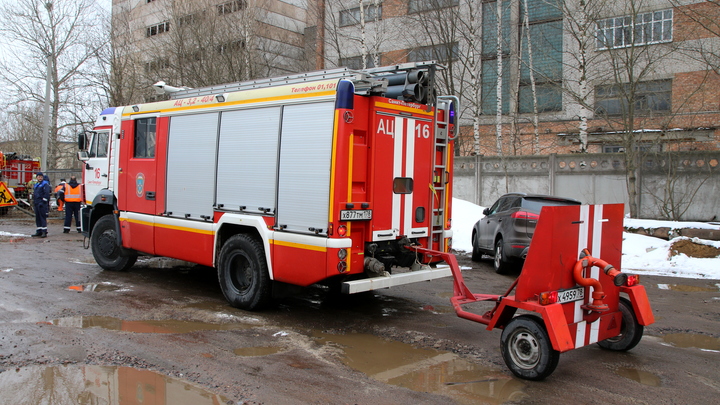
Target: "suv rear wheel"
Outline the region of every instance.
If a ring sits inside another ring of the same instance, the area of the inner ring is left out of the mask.
[[[477,233],[474,233],[472,239],[472,255],[471,260],[477,262],[481,261],[483,253],[482,252],[479,248],[477,239],[478,237]]]
[[[510,265],[504,252],[503,243],[503,239],[498,239],[495,245],[494,254],[494,258],[493,263],[496,274],[504,274],[508,272]]]

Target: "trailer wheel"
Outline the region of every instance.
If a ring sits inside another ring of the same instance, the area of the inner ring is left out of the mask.
[[[267,305],[271,297],[271,285],[263,247],[256,239],[248,235],[241,234],[231,237],[223,246],[220,253],[218,269],[219,282],[223,293],[228,302],[234,307],[247,310],[257,310]]]
[[[643,335],[644,330],[644,326],[639,324],[631,303],[627,298],[620,297],[618,309],[622,314],[622,321],[620,334],[615,337],[606,339],[597,343],[601,348],[616,351],[627,351],[635,347],[640,341]]]
[[[532,315],[524,315],[513,318],[504,329],[501,338],[501,350],[503,358],[507,366],[517,377],[529,380],[541,380],[550,375],[558,365],[560,353],[553,349],[545,327],[541,319]]]
[[[117,232],[114,218],[110,215],[105,215],[97,221],[92,231],[90,242],[93,255],[97,263],[104,269],[110,271],[125,271],[134,265],[137,259],[137,254],[130,253],[117,244]]]
[[[498,274],[505,274],[508,272],[510,265],[504,252],[502,239],[498,239],[495,245],[493,262],[495,271]]]

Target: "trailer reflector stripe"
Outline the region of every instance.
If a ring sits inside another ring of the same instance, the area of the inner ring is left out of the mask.
[[[592,248],[591,252],[593,257],[600,258],[602,257],[601,247],[602,245],[602,230],[604,221],[602,221],[603,213],[603,205],[594,205],[593,219],[592,242]],[[599,318],[590,324],[590,336],[588,344],[596,343],[598,340],[600,322]],[[593,266],[590,271],[590,277],[599,281],[600,274],[600,270],[597,266]],[[593,288],[590,288],[590,294],[592,294]]]
[[[578,244],[577,251],[579,260],[579,255],[582,250],[587,247],[588,235],[589,206],[585,205],[580,205],[580,216],[578,220],[580,223],[578,233]],[[584,301],[576,301],[574,305],[574,316],[573,320],[575,324],[583,320],[583,311],[581,307],[584,303]],[[584,339],[584,323],[582,327],[578,323],[578,330],[583,329],[583,341]],[[586,294],[587,298],[590,294]],[[576,347],[581,347],[576,344]]]
[[[600,322],[599,317],[598,319],[590,324],[590,337],[588,343],[589,344],[596,343],[598,342],[599,334]]]
[[[577,323],[576,327],[575,344],[575,348],[579,348],[580,347],[585,346],[585,341],[586,321],[582,321]]]

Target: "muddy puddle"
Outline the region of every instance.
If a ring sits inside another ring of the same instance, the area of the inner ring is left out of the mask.
[[[80,285],[74,285],[68,286],[68,289],[74,291],[83,291],[104,292],[125,291],[129,291],[129,289],[124,288],[121,286],[117,285],[107,282],[90,284]]]
[[[317,342],[338,348],[341,353],[341,358],[344,364],[379,381],[421,392],[425,392],[448,396],[460,403],[467,404],[485,403],[496,404],[519,400],[527,396],[523,391],[525,387],[524,383],[509,376],[496,369],[485,368],[465,360],[452,353],[437,350],[416,348],[404,343],[386,340],[372,335],[362,334],[354,334],[338,335],[314,332],[313,337]]]
[[[86,328],[99,328],[117,331],[133,332],[138,333],[186,333],[204,330],[214,330],[212,331],[246,329],[252,327],[251,325],[240,323],[217,324],[194,321],[170,320],[152,320],[132,321],[122,320],[114,317],[96,316],[76,316],[56,319],[51,322],[55,325],[63,327]]]
[[[667,290],[685,292],[716,292],[720,291],[720,284],[701,286],[694,286],[678,284],[658,284],[658,288],[662,290]]]
[[[715,338],[711,336],[687,333],[675,333],[673,334],[669,334],[662,336],[663,341],[671,344],[676,347],[689,348],[697,348],[702,350],[715,351],[720,352],[720,338]]]
[[[630,379],[644,385],[655,387],[659,387],[661,384],[660,378],[654,374],[649,372],[636,369],[632,368],[621,368],[615,371],[616,374],[622,377]]]
[[[97,366],[88,365],[84,366],[34,366],[0,372],[0,388],[2,403],[13,404],[163,404],[188,405],[213,405],[227,403],[226,398],[204,390],[186,382],[151,371],[125,367]]]
[[[285,349],[281,347],[276,347],[271,346],[267,347],[253,347],[239,348],[234,350],[233,353],[236,355],[244,357],[250,357],[265,356],[279,353],[284,351]]]

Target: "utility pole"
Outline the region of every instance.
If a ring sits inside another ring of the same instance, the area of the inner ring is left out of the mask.
[[[50,103],[51,81],[51,55],[48,55],[47,60],[47,69],[46,84],[44,106],[42,141],[41,169],[44,173],[47,169],[47,160],[48,144],[50,121]]]
[[[48,144],[50,121],[50,105],[52,69],[52,51],[48,51],[47,58],[47,67],[46,84],[44,106],[43,128],[42,137],[41,166],[41,171],[46,172],[48,168],[47,161]],[[53,5],[52,1],[48,1],[45,5],[48,12],[48,18],[52,30],[52,11]]]

